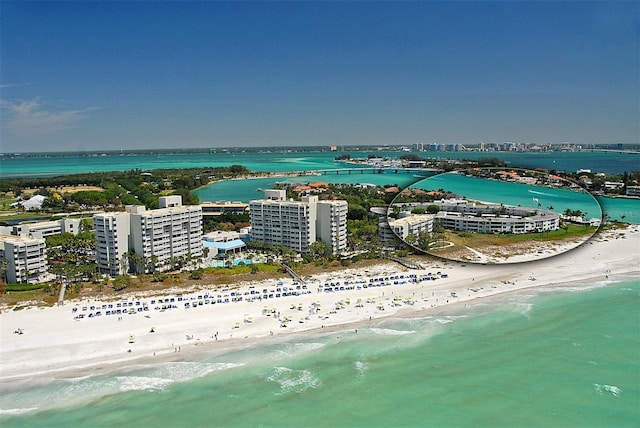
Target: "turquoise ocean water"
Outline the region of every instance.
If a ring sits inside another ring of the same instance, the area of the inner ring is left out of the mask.
[[[237,164],[244,165],[252,171],[303,171],[336,168],[335,157],[348,153],[355,158],[364,158],[370,154],[376,156],[399,157],[407,152],[366,151],[332,152],[328,151],[289,153],[275,150],[271,152],[257,153],[225,153],[169,154],[165,153],[145,154],[112,154],[85,156],[74,155],[41,157],[9,157],[0,155],[0,178],[27,176],[52,176],[85,172],[108,171],[139,169],[144,170],[167,168],[215,167]],[[640,155],[626,152],[584,152],[565,152],[544,153],[522,152],[413,152],[421,157],[461,159],[498,158],[508,162],[510,166],[529,168],[546,168],[551,170],[574,171],[581,169],[591,169],[595,172],[616,173],[640,169]]]
[[[2,388],[0,424],[4,427],[189,426],[328,426],[544,426],[637,427],[640,423],[640,278],[620,277],[615,282],[574,284],[570,287],[530,289],[489,300],[472,308],[454,309],[436,316],[376,321],[365,327],[327,334],[301,335],[281,343],[267,343],[217,356],[204,355],[193,361],[132,367],[108,375],[61,381],[40,379]]]

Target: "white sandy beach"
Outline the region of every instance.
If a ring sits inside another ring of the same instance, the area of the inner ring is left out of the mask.
[[[560,285],[581,280],[607,281],[608,276],[623,274],[638,274],[640,263],[640,226],[633,225],[623,230],[602,232],[576,249],[555,257],[526,263],[502,265],[464,264],[424,257],[425,270],[410,270],[390,261],[366,270],[352,269],[316,277],[306,282],[306,288],[288,279],[264,283],[244,284],[229,290],[203,286],[196,289],[167,291],[162,297],[132,293],[117,301],[66,301],[62,307],[32,308],[16,311],[3,307],[0,316],[0,382],[32,378],[73,377],[103,372],[134,363],[176,360],[186,360],[197,352],[211,352],[250,345],[256,341],[273,340],[301,331],[336,329],[357,329],[391,316],[423,315],[447,309],[447,305],[472,305],[486,297],[531,287]],[[126,302],[126,312],[107,316],[106,311],[122,311]],[[282,296],[285,287],[298,295]],[[329,286],[335,291],[324,291]]]

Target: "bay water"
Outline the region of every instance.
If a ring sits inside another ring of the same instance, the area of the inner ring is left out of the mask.
[[[201,153],[155,153],[151,151],[138,153],[99,153],[69,154],[61,153],[43,154],[37,157],[0,155],[0,178],[51,176],[90,172],[163,169],[170,168],[203,168],[226,167],[233,165],[242,165],[253,171],[302,171],[335,169],[346,165],[335,161],[336,157],[347,154],[355,158],[363,159],[370,156],[395,158],[407,154],[414,154],[424,158],[441,159],[475,160],[485,158],[497,158],[506,162],[510,167],[535,168],[545,168],[551,170],[574,172],[579,169],[590,169],[594,172],[615,173],[631,172],[640,168],[640,155],[636,152],[592,151],[572,152],[412,152],[377,150],[339,151],[322,150],[305,152],[296,152],[275,148],[271,150],[231,153],[216,149]]]
[[[483,201],[508,205],[536,208],[549,209],[557,213],[563,213],[566,209],[579,210],[588,218],[602,219],[602,210],[597,200],[589,192],[546,187],[520,183],[492,180],[462,175],[455,173],[445,173],[433,176],[412,184],[410,188],[422,189],[427,191],[442,189],[465,197],[470,200]]]
[[[251,426],[399,426],[547,426],[634,427],[640,424],[640,282],[639,276],[612,277],[606,282],[576,283],[561,287],[541,287],[490,298],[468,308],[446,308],[437,315],[390,319],[327,334],[312,333],[297,335],[284,342],[264,343],[216,356],[203,355],[191,361],[131,367],[106,375],[69,380],[34,380],[2,387],[0,423],[3,427],[192,426],[246,427]]]

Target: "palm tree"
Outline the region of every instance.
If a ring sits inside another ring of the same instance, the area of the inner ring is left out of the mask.
[[[7,259],[2,259],[2,261],[0,263],[0,279],[2,279],[6,284],[7,280],[6,274],[8,270],[9,262]]]
[[[146,259],[146,264],[145,268],[146,272],[153,274],[156,270],[157,268],[158,258],[156,255],[152,255],[152,256]]]
[[[132,251],[125,254],[129,262],[129,268],[136,274],[142,273],[144,266],[144,261],[141,255]]]
[[[31,274],[31,271],[27,268],[26,267],[22,269],[21,274],[20,282],[28,283],[29,282],[29,278]]]

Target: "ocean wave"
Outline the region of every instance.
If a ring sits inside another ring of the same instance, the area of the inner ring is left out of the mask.
[[[305,353],[311,352],[316,350],[321,349],[326,346],[326,344],[317,342],[297,342],[293,343],[285,343],[282,348],[278,349],[278,353],[282,356],[283,355],[289,357],[295,357]]]
[[[355,369],[358,371],[358,375],[361,377],[365,375],[369,369],[369,365],[367,362],[359,361],[355,361],[354,364]]]
[[[454,320],[463,319],[469,317],[466,315],[448,315],[444,317],[447,319]]]
[[[320,380],[311,372],[307,370],[296,370],[285,367],[275,367],[273,373],[266,378],[267,381],[274,382],[280,385],[280,393],[288,393],[293,392],[300,393],[310,388],[317,388],[320,384]]]
[[[614,283],[610,281],[603,280],[589,283],[584,283],[580,285],[572,286],[567,286],[561,285],[553,287],[542,287],[535,289],[535,293],[541,294],[544,293],[549,293],[570,292],[580,292],[589,291],[597,289],[613,284]]]
[[[33,407],[29,408],[22,408],[4,409],[0,409],[0,415],[18,415],[38,410],[38,407]]]
[[[375,334],[382,335],[404,335],[416,333],[416,331],[414,330],[399,330],[384,328],[370,328],[369,331]]]
[[[119,377],[115,378],[120,382],[119,388],[120,392],[137,391],[155,391],[162,390],[174,382],[172,379],[148,377],[136,376],[127,376],[125,377]]]
[[[148,370],[138,371],[135,373],[146,375],[149,377],[163,378],[178,382],[187,381],[205,376],[213,372],[234,368],[244,365],[239,363],[213,363],[191,362],[170,362],[152,366]]]
[[[105,378],[91,377],[84,379],[73,379],[60,383],[59,385],[61,389],[55,388],[53,392],[56,396],[54,400],[58,399],[63,400],[68,400],[72,401],[76,399],[85,400],[111,393],[118,388],[119,382],[114,378],[107,377]]]
[[[23,403],[27,402],[33,407],[24,411],[40,411],[64,407],[83,405],[101,397],[119,392],[120,382],[114,378],[87,377],[73,379],[55,380],[51,382],[28,385],[11,391],[4,391],[0,398],[0,405],[8,415],[12,410],[15,414],[16,409],[21,409]]]
[[[529,303],[523,303],[521,302],[514,305],[514,311],[519,313],[526,317],[526,318],[530,318],[530,314],[532,307],[533,309],[533,304]]]
[[[440,324],[448,324],[454,322],[459,319],[466,318],[467,318],[467,315],[458,315],[454,316],[447,316],[434,318],[433,321],[434,321]]]
[[[617,387],[612,385],[607,385],[605,384],[603,385],[595,383],[593,385],[597,393],[601,394],[604,392],[608,392],[612,394],[614,396],[618,396],[621,392],[620,388]]]

